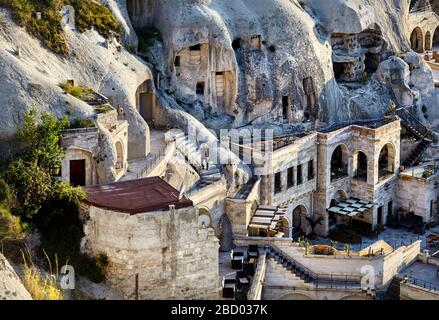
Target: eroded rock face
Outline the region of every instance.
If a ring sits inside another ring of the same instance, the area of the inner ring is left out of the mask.
[[[129,3],[132,20],[141,25],[152,24],[160,30],[164,43],[157,43],[151,50],[150,55],[158,70],[164,74],[161,84],[181,105],[197,105],[197,111],[193,113],[201,121],[209,125],[218,125],[217,118],[222,118],[221,126],[271,123],[276,124],[300,124],[310,121],[317,125],[333,124],[359,117],[381,117],[387,109],[388,100],[375,99],[371,102],[356,98],[359,89],[365,91],[365,95],[376,96],[389,89],[368,81],[377,70],[380,63],[395,53],[410,51],[410,45],[406,35],[405,20],[409,2],[388,0],[373,2],[362,0],[301,1],[273,0],[239,0],[232,3],[225,1],[194,1],[180,0],[153,2],[149,0],[134,0]],[[347,88],[340,86],[336,81],[354,83]],[[140,16],[146,17],[139,23]],[[200,104],[205,112],[200,112]]]
[[[4,256],[0,253],[0,300],[32,300],[30,295],[23,285],[20,279]]]
[[[138,87],[148,79],[153,78],[149,68],[115,41],[108,43],[94,31],[88,31],[83,34],[70,30],[65,30],[71,56],[67,58],[62,58],[42,47],[39,41],[31,36],[23,29],[12,22],[6,9],[0,7],[0,17],[3,22],[0,31],[0,89],[0,104],[2,108],[2,116],[0,120],[0,161],[7,157],[12,152],[17,151],[17,147],[13,140],[16,129],[21,123],[25,111],[33,106],[42,111],[49,111],[60,117],[67,114],[72,119],[94,117],[95,113],[93,107],[71,96],[64,94],[62,89],[57,85],[70,79],[74,79],[76,84],[90,87],[108,97],[114,106],[123,110],[123,118],[130,123],[129,138],[129,159],[140,158],[149,152],[149,128],[144,120],[137,111],[136,98],[135,94]],[[16,49],[20,47],[20,55],[15,55]]]

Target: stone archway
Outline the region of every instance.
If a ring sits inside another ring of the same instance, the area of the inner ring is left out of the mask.
[[[412,32],[410,38],[411,48],[415,51],[419,53],[423,53],[424,51],[424,38],[423,33],[420,27],[416,27]]]
[[[395,149],[391,143],[386,143],[382,148],[379,155],[378,162],[378,176],[379,178],[383,178],[387,176],[388,175],[393,174],[395,169]]]
[[[115,145],[116,147],[117,158],[116,167],[117,170],[122,170],[124,167],[124,149],[121,141],[117,141]]]
[[[290,236],[290,230],[291,230],[289,221],[288,220],[286,217],[281,217],[277,225],[277,227],[276,229],[284,234],[283,237],[285,238],[289,238]]]
[[[154,85],[151,79],[148,79],[139,86],[136,92],[136,106],[138,111],[145,121],[149,124],[151,124],[153,120],[154,111],[156,103],[156,99],[154,89]]]
[[[360,151],[356,152],[353,157],[354,163],[354,169],[353,167],[354,174],[354,178],[358,180],[365,181],[367,181],[368,169],[368,160],[367,156],[364,152]]]
[[[347,147],[343,144],[339,144],[334,150],[331,156],[330,167],[330,178],[331,182],[348,175],[348,152]]]
[[[430,31],[427,31],[425,37],[425,50],[431,50],[432,48],[432,39]]]
[[[293,227],[294,228],[302,231],[306,233],[307,234],[311,231],[310,226],[306,219],[307,214],[308,216],[308,211],[304,205],[299,205],[294,208],[294,209],[292,213]]]
[[[439,25],[434,32],[432,42],[432,49],[435,50],[439,50]]]

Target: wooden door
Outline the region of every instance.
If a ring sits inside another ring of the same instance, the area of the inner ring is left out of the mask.
[[[85,186],[86,184],[86,165],[85,160],[71,160],[70,163],[70,184],[75,187],[78,186]]]
[[[223,73],[217,73],[216,76],[215,80],[216,88],[217,104],[218,108],[223,109],[224,105],[224,77]]]

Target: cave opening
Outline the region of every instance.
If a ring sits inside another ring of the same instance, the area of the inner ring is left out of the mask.
[[[333,62],[333,66],[334,76],[337,81],[338,81],[343,74],[344,72],[344,64],[342,63],[337,62]]]
[[[232,48],[235,50],[237,50],[241,48],[241,39],[239,38],[237,38],[233,40],[232,44]]]
[[[364,62],[365,66],[365,71],[369,74],[375,73],[377,70],[381,61],[381,57],[380,54],[377,54],[368,52],[365,54],[365,58]]]
[[[204,95],[205,89],[205,83],[203,82],[197,82],[196,87],[196,94],[199,95]]]

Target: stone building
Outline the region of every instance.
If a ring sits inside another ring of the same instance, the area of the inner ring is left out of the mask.
[[[406,212],[411,212],[418,216],[422,217],[422,221],[428,223],[434,221],[439,218],[438,210],[439,192],[439,178],[436,164],[427,162],[418,166],[410,168],[400,173],[397,192],[398,206]]]
[[[384,226],[387,222],[387,216],[396,210],[398,200],[396,196],[400,163],[400,121],[392,118],[383,121],[349,125],[317,132],[311,132],[305,135],[276,138],[269,142],[272,147],[262,160],[254,160],[254,171],[256,178],[250,182],[234,197],[226,200],[226,212],[233,225],[234,231],[239,235],[245,234],[255,212],[262,206],[273,206],[284,209],[279,228],[285,229],[284,237],[291,237],[297,230],[309,235],[312,231],[326,236],[333,227],[352,218],[352,224],[372,231],[379,225]]]
[[[379,224],[384,226],[388,214],[392,212],[395,206],[395,197],[399,168],[400,138],[400,120],[388,120],[381,123],[372,123],[368,125],[350,125],[337,130],[319,132],[318,141],[318,162],[317,191],[314,198],[314,213],[319,217],[323,217],[323,223],[318,226],[316,230],[319,234],[327,235],[331,226],[335,226],[339,217],[327,210],[350,198],[361,199],[369,204],[373,204],[373,208],[357,215],[352,219],[368,224],[372,230]]]
[[[124,120],[118,120],[118,114],[116,110],[112,109],[104,113],[98,114],[95,127],[69,129],[62,131],[62,145],[65,150],[65,156],[62,162],[60,173],[61,178],[75,186],[87,186],[102,183],[117,181],[127,172],[128,142],[128,122]]]
[[[81,215],[85,223],[82,250],[92,256],[105,253],[109,259],[107,278],[109,284],[121,290],[126,298],[151,299],[212,299],[217,297],[218,255],[218,240],[214,235],[213,229],[199,224],[198,208],[194,207],[192,201],[184,197],[180,197],[179,192],[158,177],[141,179],[85,188],[89,195],[81,206]]]

